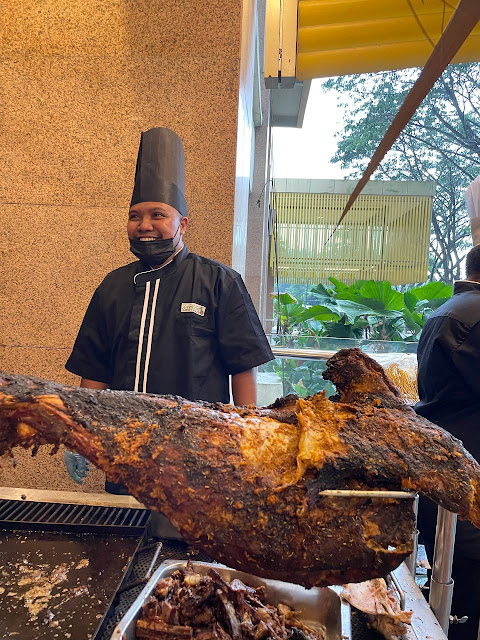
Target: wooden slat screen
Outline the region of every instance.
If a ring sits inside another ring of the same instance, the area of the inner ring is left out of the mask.
[[[313,284],[326,282],[331,275],[348,284],[359,279],[389,280],[394,285],[424,282],[428,275],[428,253],[431,219],[432,198],[428,196],[396,195],[360,195],[348,216],[343,221],[333,237],[325,244],[331,234],[348,199],[348,194],[310,193],[277,193],[271,193],[271,206],[274,211],[274,221],[270,253],[270,266],[273,271],[278,266],[278,278],[280,283],[293,283]]]

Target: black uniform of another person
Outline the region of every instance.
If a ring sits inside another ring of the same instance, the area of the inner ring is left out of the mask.
[[[418,346],[418,383],[420,400],[415,407],[416,412],[445,429],[461,440],[469,452],[480,462],[480,283],[468,281],[459,281],[455,283],[453,297],[435,311],[425,324]],[[466,624],[452,625],[449,631],[449,640],[477,640],[480,606],[480,531],[468,522],[458,521],[454,554],[453,577],[455,583],[453,595],[452,614],[458,617],[468,615],[469,619]],[[434,542],[437,512],[436,504],[421,496],[419,512],[419,529],[431,558]]]
[[[225,265],[189,252],[185,246],[175,255],[172,239],[161,239],[150,242],[131,241],[131,250],[140,259],[109,273],[94,293],[86,313],[66,368],[81,377],[107,384],[110,389],[177,395],[193,400],[229,402],[229,376],[251,369],[272,359],[273,355],[254,307],[240,275]],[[176,134],[168,129],[156,128],[143,133],[140,144],[131,206],[144,202],[166,203],[186,217],[187,211],[184,195],[184,157],[182,143]],[[156,247],[165,243],[172,245],[173,260],[163,265],[165,259],[155,262]],[[107,482],[106,489],[118,493],[121,486]]]

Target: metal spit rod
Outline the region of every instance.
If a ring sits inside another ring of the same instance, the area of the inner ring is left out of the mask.
[[[418,509],[419,501],[419,497],[420,496],[416,495],[413,506],[413,508],[415,519],[415,530],[412,537],[413,539],[413,549],[411,554],[405,559],[405,563],[413,577],[415,580],[417,563],[418,545],[418,541],[419,531],[417,527]]]
[[[412,499],[418,495],[414,492],[380,490],[324,490],[319,492],[319,495],[323,496],[338,497],[359,497],[379,498]]]
[[[449,620],[453,593],[454,583],[451,577],[456,529],[457,515],[450,512],[439,506],[438,511],[436,533],[435,538],[434,557],[429,598],[429,603],[439,623],[446,635],[448,634]]]

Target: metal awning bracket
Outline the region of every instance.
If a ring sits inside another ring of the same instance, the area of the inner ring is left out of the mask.
[[[265,34],[265,85],[266,89],[281,88],[293,88],[296,81],[297,24],[298,20],[298,0],[267,0]]]

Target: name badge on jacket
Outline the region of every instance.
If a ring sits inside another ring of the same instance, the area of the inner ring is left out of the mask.
[[[194,313],[198,315],[203,317],[205,315],[206,307],[203,306],[196,303],[190,302],[192,303],[182,303],[181,306],[181,312],[184,313]]]

